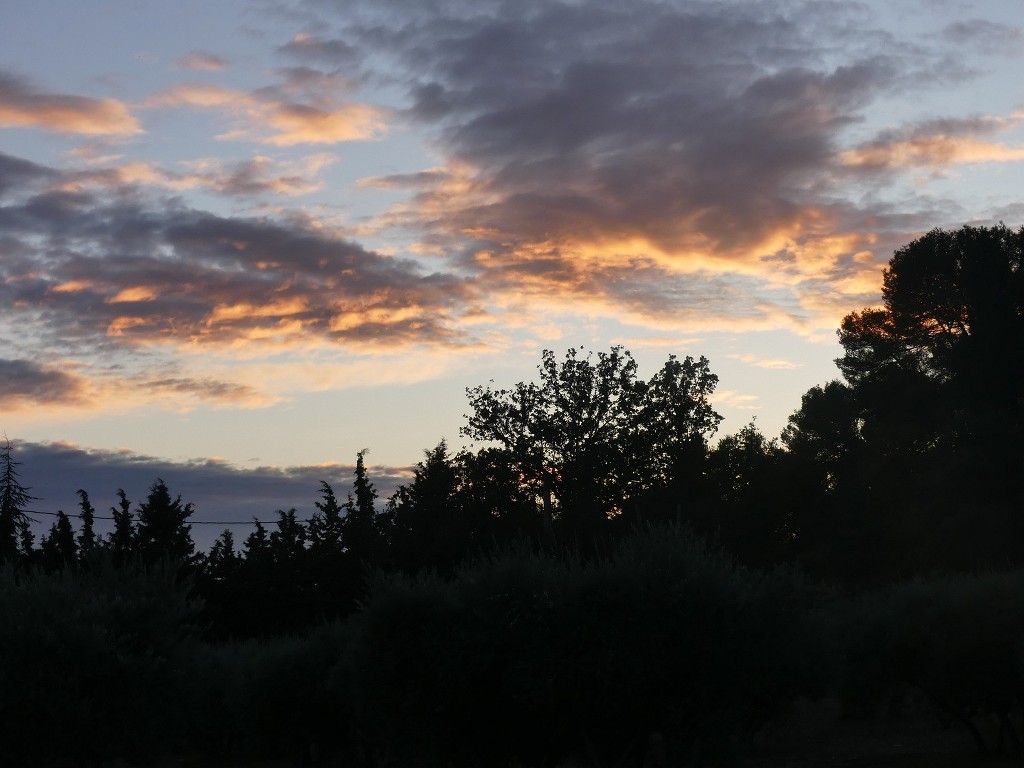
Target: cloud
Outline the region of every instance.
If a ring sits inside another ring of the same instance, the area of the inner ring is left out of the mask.
[[[307,72],[306,78],[297,78],[292,70],[283,88],[272,87],[250,92],[245,92],[205,83],[189,83],[173,86],[147,99],[144,105],[149,108],[171,108],[184,106],[206,109],[220,109],[233,118],[232,128],[217,137],[223,140],[252,140],[283,147],[305,144],[330,144],[379,138],[387,129],[387,110],[376,106],[337,99],[333,91],[325,91],[323,82],[310,79]],[[311,87],[314,93],[301,94],[300,101],[293,98],[293,91]],[[336,86],[337,80],[324,75]]]
[[[0,152],[0,199],[8,190],[22,190],[55,178],[59,175],[55,170],[29,161]]]
[[[752,354],[729,354],[727,358],[736,360],[753,366],[767,369],[782,370],[788,370],[802,367],[802,364],[779,358],[764,358],[760,356]]]
[[[755,403],[760,398],[755,395],[747,395],[741,394],[733,390],[722,390],[713,394],[710,398],[711,402],[716,406],[730,407],[739,410],[757,410],[761,407]]]
[[[0,127],[25,127],[40,128],[49,132],[100,135],[131,135],[141,133],[142,128],[123,103],[112,99],[98,99],[74,95],[49,93],[37,90],[26,81],[9,74],[0,72]]]
[[[27,406],[76,404],[81,401],[84,395],[85,384],[80,378],[70,373],[24,359],[0,359],[0,406],[14,409]]]
[[[879,170],[926,167],[942,169],[955,164],[1001,162],[1013,162],[1024,160],[1024,145],[1012,146],[985,139],[1018,126],[1024,118],[1024,113],[1015,113],[1007,117],[986,116],[962,119],[933,120],[894,130],[887,130],[872,140],[842,153],[839,159],[847,166],[859,169]]]
[[[450,274],[428,273],[413,261],[384,256],[301,221],[228,217],[192,210],[170,199],[149,203],[131,186],[84,186],[76,173],[63,174],[0,156],[3,162],[40,183],[21,192],[0,209],[0,237],[10,244],[10,257],[0,262],[0,320],[53,348],[67,349],[83,344],[96,349],[143,350],[149,348],[215,347],[225,350],[258,343],[262,348],[326,343],[394,347],[405,343],[460,344],[468,340],[459,328],[459,316],[474,303],[472,282]]]
[[[299,60],[308,61],[325,62],[331,64],[350,64],[358,60],[358,54],[355,48],[344,40],[338,39],[327,39],[314,35],[302,33],[296,35],[286,44],[278,49],[280,53]]]
[[[308,195],[323,188],[323,182],[315,178],[321,171],[335,162],[336,158],[328,153],[317,153],[294,160],[282,162],[260,154],[243,161],[228,163],[218,159],[200,159],[179,163],[183,170],[175,170],[152,163],[132,162],[75,174],[68,179],[70,184],[94,184],[103,186],[141,184],[178,191],[202,188],[230,197],[293,196]]]
[[[142,389],[158,397],[163,393],[192,396],[200,400],[237,405],[266,405],[268,399],[263,397],[252,387],[241,384],[216,380],[208,377],[204,378],[182,377],[154,378],[143,377],[135,382],[133,389]]]
[[[956,21],[946,26],[942,31],[942,37],[960,47],[970,47],[973,52],[987,54],[995,52],[1006,54],[1019,54],[1024,46],[1024,35],[1020,27],[999,24],[983,19],[976,18]]]
[[[627,7],[599,0],[574,3],[481,3],[471,15],[460,3],[435,3],[417,10],[406,3],[386,2],[378,13],[362,3],[363,16],[338,35],[407,86],[409,105],[403,116],[431,133],[444,162],[432,169],[363,180],[366,185],[407,191],[409,198],[375,223],[419,233],[421,252],[456,254],[459,266],[494,294],[551,296],[612,312],[619,306],[647,325],[683,318],[743,318],[807,330],[819,320],[800,308],[748,312],[746,307],[773,306],[780,283],[796,300],[802,281],[827,275],[838,282],[865,269],[853,256],[871,248],[861,227],[876,211],[862,209],[841,186],[847,170],[840,156],[846,134],[876,100],[919,85],[921,72],[936,70],[947,53],[907,47],[898,56],[877,54],[881,38],[892,48],[892,36],[871,27],[864,8],[810,3],[797,10],[783,3],[635,2]],[[835,235],[844,235],[852,250],[834,251]]]
[[[175,62],[177,67],[183,69],[197,71],[220,71],[226,68],[228,62],[222,57],[207,51],[197,50],[192,50]]]
[[[355,465],[337,463],[310,466],[241,468],[217,459],[203,459],[186,462],[172,461],[127,451],[91,449],[68,443],[29,443],[12,438],[14,459],[22,464],[19,468],[22,481],[39,500],[33,504],[34,511],[52,513],[61,509],[73,517],[79,511],[77,489],[86,489],[98,516],[110,516],[109,508],[117,503],[116,489],[123,488],[135,507],[146,497],[152,484],[159,478],[164,479],[172,493],[195,505],[191,534],[199,547],[206,550],[225,527],[232,529],[238,547],[252,528],[252,517],[273,522],[276,510],[296,508],[300,518],[308,518],[315,512],[314,501],[319,500],[320,480],[330,483],[342,499],[351,491]],[[412,468],[368,465],[369,476],[384,499],[401,484],[411,481]],[[37,534],[47,531],[54,520],[48,515],[36,514]],[[98,519],[95,530],[103,536],[112,532],[112,522]],[[237,525],[224,525],[235,520]]]

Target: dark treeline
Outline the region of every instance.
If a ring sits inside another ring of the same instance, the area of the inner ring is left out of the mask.
[[[721,418],[710,404],[718,380],[705,358],[671,358],[646,381],[628,351],[543,353],[537,382],[468,389],[469,412],[462,433],[474,446],[454,452],[443,442],[426,452],[411,481],[385,500],[379,497],[359,451],[351,493],[343,500],[323,481],[310,520],[281,509],[273,526],[256,523],[241,543],[227,529],[208,552],[196,552],[188,521],[194,510],[159,479],[137,504],[119,492],[112,535],[98,537],[93,527],[97,512],[84,488],[75,518],[61,512],[37,546],[28,525],[34,497],[20,482],[10,443],[0,457],[0,741],[24,763],[91,763],[196,752],[224,758],[267,757],[364,765],[556,765],[570,759],[589,765],[654,765],[733,754],[757,728],[799,698],[829,695],[862,714],[912,695],[959,723],[981,749],[1024,753],[1024,615],[1024,442],[1020,440],[1024,402],[1024,232],[997,227],[932,232],[895,252],[884,277],[883,305],[848,314],[839,330],[841,379],[810,389],[779,438],[768,438],[753,424],[713,442]]]

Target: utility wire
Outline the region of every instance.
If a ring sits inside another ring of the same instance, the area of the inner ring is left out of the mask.
[[[254,525],[258,523],[264,525],[276,525],[280,520],[256,520],[255,518],[247,521],[221,521],[189,520],[188,525]],[[63,513],[59,512],[30,512],[34,515],[46,515],[56,517]],[[115,520],[116,518],[112,516],[93,515],[93,520]],[[305,523],[311,523],[312,519],[297,519],[296,522]],[[66,515],[69,519],[73,517],[81,519],[82,514]],[[135,520],[140,520],[136,515],[129,515],[130,519]]]

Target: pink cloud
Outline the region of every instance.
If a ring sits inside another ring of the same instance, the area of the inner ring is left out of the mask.
[[[131,135],[141,133],[142,128],[123,103],[112,99],[98,99],[73,95],[49,93],[36,90],[20,79],[0,74],[0,127],[20,127],[39,128],[51,132],[96,135]]]

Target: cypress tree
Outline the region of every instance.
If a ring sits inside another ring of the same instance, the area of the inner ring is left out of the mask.
[[[136,551],[136,533],[131,512],[131,503],[127,497],[124,489],[118,489],[117,494],[119,498],[119,507],[111,507],[114,519],[114,530],[110,538],[110,549],[116,566],[124,565],[127,561]]]
[[[80,498],[80,507],[81,511],[79,517],[82,522],[82,530],[77,539],[79,551],[82,558],[86,557],[96,548],[96,539],[94,531],[94,520],[95,510],[91,504],[88,494],[85,490],[79,489],[77,492]]]

